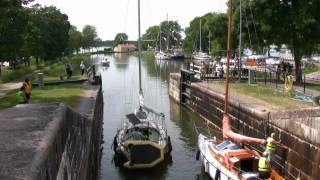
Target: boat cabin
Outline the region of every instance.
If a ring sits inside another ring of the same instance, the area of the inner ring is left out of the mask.
[[[235,144],[230,141],[226,140],[216,145],[212,144],[212,149],[213,147],[217,158],[220,162],[222,164],[233,173],[236,174],[245,176],[245,174],[254,174],[258,173],[258,162],[260,157],[258,153],[254,151],[240,148]]]

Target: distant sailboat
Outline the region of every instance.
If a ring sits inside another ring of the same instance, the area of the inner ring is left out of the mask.
[[[138,32],[139,66],[139,105],[137,109],[133,112],[127,115],[126,116],[126,121],[124,122],[114,138],[113,147],[114,153],[114,161],[116,165],[130,169],[135,169],[152,168],[154,167],[163,161],[166,155],[170,154],[172,148],[171,143],[170,136],[167,135],[167,131],[165,123],[165,117],[163,113],[159,113],[148,107],[144,105],[144,100],[142,87],[141,74],[141,53],[140,30],[140,0],[138,0]]]
[[[199,32],[200,36],[199,50],[198,52],[194,52],[192,55],[192,58],[196,60],[210,60],[213,58],[207,53],[202,51],[202,38],[201,40],[202,34],[202,22],[200,18]]]
[[[163,52],[161,49],[161,45],[162,45],[161,43],[162,37],[161,33],[162,35],[161,29],[161,25],[160,23],[159,30],[159,53],[158,51],[155,55],[155,59],[158,60],[166,60],[171,59],[171,57],[170,53],[166,52]]]

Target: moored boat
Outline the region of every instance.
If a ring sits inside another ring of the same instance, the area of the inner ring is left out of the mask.
[[[144,103],[141,75],[141,63],[140,18],[140,0],[138,0],[138,18],[139,22],[138,29],[139,34],[138,35],[138,44],[139,54],[138,58],[139,66],[139,104],[137,109],[132,113],[126,115],[126,119],[119,130],[118,130],[113,142],[114,158],[115,165],[123,167],[130,169],[137,169],[152,168],[164,161],[166,155],[169,155],[172,149],[171,141],[167,133],[164,114],[155,111],[145,106]]]

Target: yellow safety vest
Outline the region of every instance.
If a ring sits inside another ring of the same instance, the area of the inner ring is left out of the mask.
[[[276,150],[276,145],[272,143],[273,139],[274,138],[268,137],[267,140],[266,149],[271,152],[275,152]]]
[[[258,166],[258,170],[261,172],[269,172],[269,165],[266,163],[267,159],[266,157],[262,157],[259,159]]]

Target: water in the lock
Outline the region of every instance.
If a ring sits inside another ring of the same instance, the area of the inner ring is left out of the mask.
[[[134,111],[138,104],[138,61],[137,57],[124,54],[107,56],[101,55],[95,55],[94,59],[98,61],[107,58],[110,62],[110,67],[102,71],[104,104],[104,116],[103,133],[104,139],[100,171],[99,176],[101,180],[160,180],[164,179],[169,180],[205,180],[209,178],[203,171],[200,161],[196,161],[197,141],[197,134],[194,125],[206,128],[206,126],[200,118],[170,99],[168,93],[169,72],[178,72],[183,65],[183,61],[158,61],[151,58],[142,58],[142,83],[146,105],[165,114],[168,133],[171,137],[173,148],[171,155],[172,159],[169,158],[164,162],[153,169],[141,170],[139,171],[122,169],[115,166],[112,161],[113,155],[113,151],[111,147],[113,139],[117,131],[125,117],[125,115]]]

